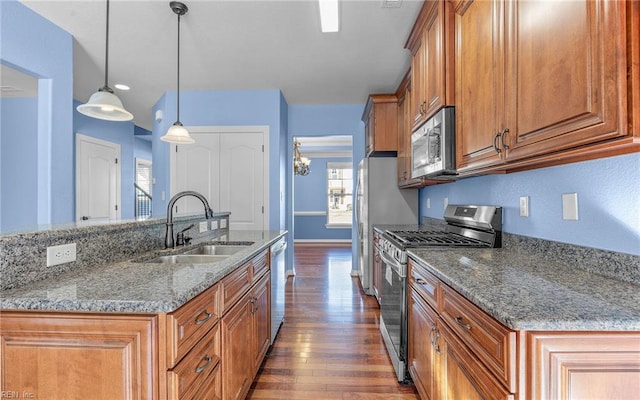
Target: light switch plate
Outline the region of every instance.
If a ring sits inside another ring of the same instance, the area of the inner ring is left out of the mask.
[[[430,202],[430,198],[427,198],[426,203],[426,207],[429,209],[431,205]]]
[[[523,217],[528,217],[529,215],[529,197],[527,196],[521,196],[520,199],[520,216]]]
[[[71,262],[76,261],[76,243],[54,246],[47,247],[47,266],[53,266]]]
[[[211,230],[214,230],[218,229],[218,222],[217,220],[213,220],[212,222],[211,220]]]
[[[227,221],[226,219],[222,219],[221,221],[220,219],[220,228],[222,229],[227,227]]]
[[[578,197],[577,193],[566,193],[562,195],[562,202],[563,220],[578,220]]]

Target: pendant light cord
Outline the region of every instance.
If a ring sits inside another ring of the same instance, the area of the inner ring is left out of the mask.
[[[178,23],[177,25],[178,29],[177,40],[178,38],[177,49],[177,123],[180,123],[180,24],[181,14],[178,14]]]
[[[108,91],[109,87],[108,86],[108,68],[109,62],[108,64],[109,50],[109,0],[107,0],[106,3],[106,35],[105,58],[105,78],[104,89]]]

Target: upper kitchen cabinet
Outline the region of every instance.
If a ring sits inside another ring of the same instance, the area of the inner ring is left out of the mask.
[[[421,187],[423,182],[418,178],[411,178],[412,161],[411,156],[411,138],[412,116],[410,104],[411,92],[411,76],[409,71],[399,86],[396,92],[396,96],[398,100],[398,148],[397,157],[398,165],[397,169],[398,175],[398,186],[402,188]]]
[[[464,1],[455,3],[456,65],[456,119],[458,172],[464,175],[486,172],[511,171],[545,166],[626,153],[640,150],[640,134],[633,116],[638,108],[638,23],[640,8],[636,2],[593,0],[562,2]]]
[[[454,105],[454,15],[450,1],[438,0],[436,1],[425,1],[405,45],[412,53],[411,68],[412,89],[411,96],[411,104],[412,130],[416,129],[444,105]]]
[[[398,114],[397,110],[398,104],[398,100],[395,94],[374,94],[369,96],[363,113],[362,120],[365,126],[365,143],[366,147],[365,152],[366,156],[370,156],[378,154],[392,153],[396,155],[398,148]]]

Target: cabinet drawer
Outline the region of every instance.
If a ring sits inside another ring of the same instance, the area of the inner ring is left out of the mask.
[[[168,366],[173,366],[215,325],[219,318],[220,313],[219,308],[219,285],[215,285],[198,296],[174,312],[168,315],[167,333],[168,337],[168,351],[167,355],[168,359]]]
[[[443,319],[471,350],[476,355],[510,392],[516,393],[516,333],[503,326],[490,316],[448,286],[441,284],[442,296],[442,307],[441,314]]]
[[[409,283],[427,302],[433,309],[437,309],[437,298],[439,290],[439,279],[429,272],[426,269],[410,258],[408,262],[409,268]]]
[[[221,366],[222,365],[218,364],[199,389],[201,389],[189,400],[219,400],[222,398],[221,393]]]
[[[201,340],[176,367],[168,371],[167,379],[169,398],[176,399],[192,399],[214,371],[217,365],[220,364],[220,326],[216,325],[209,333],[206,337]]]
[[[253,267],[253,282],[256,282],[263,274],[263,273],[269,269],[269,262],[268,258],[269,254],[268,250],[265,250],[264,252],[258,255],[251,260],[251,263]]]
[[[221,281],[221,297],[222,295],[221,304],[221,313],[222,315],[233,306],[233,304],[249,290],[252,282],[252,263],[248,262],[243,265],[227,276]]]

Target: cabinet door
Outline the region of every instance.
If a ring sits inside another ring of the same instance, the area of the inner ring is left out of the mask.
[[[597,333],[561,332],[529,333],[527,339],[528,395],[529,399],[550,399],[569,400],[592,399],[637,399],[640,392],[640,334],[635,332]]]
[[[410,119],[412,130],[413,130],[423,124],[426,119],[426,105],[424,85],[425,79],[425,52],[424,35],[422,34],[412,50],[411,66],[412,80]]]
[[[509,146],[508,157],[509,161],[547,153],[626,135],[626,100],[627,82],[625,36],[625,1],[577,0],[556,2],[512,2],[506,10],[510,24],[506,37],[506,116],[505,127],[509,128],[508,139]]]
[[[28,392],[32,398],[55,400],[72,399],[152,399],[158,396],[158,374],[154,355],[157,351],[157,317],[142,316],[107,317],[85,314],[68,315],[13,313],[2,312],[2,331],[0,335],[0,390],[4,393],[17,392],[24,398]]]
[[[435,1],[426,23],[423,36],[424,50],[424,59],[425,67],[424,69],[423,84],[425,107],[425,116],[428,118],[445,105],[447,101],[446,96],[446,70],[445,66],[446,58],[449,54],[447,46],[445,31],[445,4],[448,10],[448,1]]]
[[[490,399],[501,400],[513,400],[514,396],[505,389],[477,359],[444,323],[440,323],[438,329],[441,336],[436,340],[441,352],[441,367],[439,387],[440,392],[439,398],[445,400],[486,400]]]
[[[237,304],[222,318],[222,364],[223,386],[223,396],[224,400],[243,399],[249,391],[253,376],[254,360],[254,349],[251,345],[253,333],[252,318],[253,304],[249,300],[251,294],[247,294],[239,300]]]
[[[460,172],[497,164],[501,162],[503,152],[498,146],[494,146],[494,140],[503,128],[500,124],[504,98],[503,91],[502,35],[503,7],[502,1],[476,1],[466,0],[456,3],[455,14],[456,50],[455,54],[456,74],[456,162]]]
[[[437,400],[437,394],[436,385],[437,381],[436,377],[437,371],[436,367],[438,354],[435,347],[435,341],[437,333],[436,323],[437,319],[437,315],[411,286],[410,294],[408,301],[408,365],[409,371],[422,400]]]
[[[270,276],[268,273],[256,286],[253,290],[253,311],[252,309],[254,333],[253,331],[254,345],[254,360],[251,378],[253,380],[255,374],[258,370],[267,351],[270,345],[270,325],[271,321],[270,306]]]

